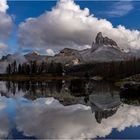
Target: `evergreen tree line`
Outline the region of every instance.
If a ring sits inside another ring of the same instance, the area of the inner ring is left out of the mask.
[[[111,77],[122,78],[133,75],[138,74],[140,73],[140,59],[132,58],[134,59],[126,60],[128,61],[113,62],[100,64],[99,67],[95,68],[96,72],[94,72],[98,75],[100,75],[100,74],[104,77]]]
[[[41,93],[38,95],[42,95],[39,97],[43,96],[41,97],[46,97],[49,90],[51,93],[52,89],[59,93],[60,93],[60,92],[62,88],[62,81],[45,82],[27,81],[17,81],[19,82],[11,81],[7,81],[6,84],[6,86],[8,90],[8,92],[12,92],[10,93],[16,94],[16,92],[22,91],[29,94],[26,95],[29,96],[35,97],[39,94],[37,93]]]
[[[66,74],[71,75],[81,76],[83,75],[89,77],[87,76],[92,76],[99,75],[105,77],[112,77],[121,78],[133,75],[138,74],[140,73],[140,59],[132,58],[134,59],[127,60],[127,61],[109,62],[100,63],[92,64],[83,64],[81,65],[73,66],[70,68],[65,68],[65,70]],[[48,63],[44,62],[40,63],[38,63],[35,61],[33,61],[29,63],[17,64],[15,60],[13,63],[9,64],[6,70],[6,73],[10,75],[15,74],[24,74],[28,75],[45,74],[57,75],[61,76],[64,71],[64,69],[61,63],[53,63],[55,62]]]
[[[66,73],[72,75],[84,75],[85,77],[89,77],[98,75],[103,77],[106,78],[112,77],[117,78],[122,78],[133,75],[138,74],[140,74],[140,59],[132,58],[132,59],[124,61],[110,62],[97,63],[91,64],[92,63],[88,64],[82,64],[78,66],[79,65],[70,68],[66,70]]]
[[[8,65],[6,69],[6,73],[10,75],[15,74],[22,74],[29,75],[44,74],[59,75],[61,76],[63,72],[63,67],[61,63],[53,63],[55,62],[48,63],[44,62],[40,63],[35,62],[37,61],[32,61],[29,63],[17,64],[17,63],[15,60],[14,62]]]

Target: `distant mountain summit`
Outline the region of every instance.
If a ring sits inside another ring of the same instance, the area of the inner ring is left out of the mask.
[[[96,62],[96,61],[100,62],[117,61],[122,61],[126,59],[128,57],[126,53],[121,50],[115,41],[107,37],[103,37],[102,33],[100,32],[99,32],[96,37],[95,40],[95,44],[93,41],[91,49],[89,49],[81,51],[81,54],[83,58],[84,62]]]
[[[78,50],[68,48],[64,48],[64,49],[60,51],[61,52],[55,55],[55,56],[48,59],[48,61],[52,62],[51,61],[58,63],[61,63],[67,66],[72,65],[76,65],[82,63],[82,57],[79,52]]]
[[[97,41],[95,43],[99,45],[105,45],[118,46],[116,42],[111,39],[110,39],[107,37],[103,37],[101,32],[99,32],[96,37],[95,41]]]
[[[47,60],[53,56],[42,55],[37,52],[38,51],[33,51],[33,52],[25,54],[24,56],[25,58],[28,62],[32,61],[36,61],[40,63],[40,62],[45,61],[43,62],[49,61]]]
[[[127,54],[121,50],[115,41],[107,37],[103,37],[102,33],[100,31],[95,38],[95,44],[93,41],[91,48],[80,51],[74,49],[66,48],[60,51],[61,52],[57,54],[49,59],[47,60],[50,61],[54,61],[52,62],[62,63],[67,66],[72,65],[76,65],[86,63],[102,62],[117,61],[122,61],[129,57],[127,55]]]
[[[121,50],[118,46],[116,42],[113,40],[107,37],[103,37],[101,32],[99,32],[96,37],[95,40],[95,45],[93,41],[92,46],[92,51],[96,50],[98,47],[108,46],[113,47],[119,50]]]

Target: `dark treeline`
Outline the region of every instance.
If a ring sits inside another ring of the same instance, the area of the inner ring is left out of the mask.
[[[63,65],[62,67],[61,63],[53,63],[55,62],[47,63],[44,62],[40,63],[35,62],[37,61],[32,61],[29,63],[17,64],[17,63],[15,60],[14,62],[8,65],[6,71],[6,73],[10,75],[17,74],[31,75],[42,74],[60,75],[61,76],[63,72]]]
[[[101,72],[102,76],[107,77],[111,77],[122,78],[133,75],[138,74],[140,73],[140,59],[132,58],[134,59],[132,59],[125,61],[116,62],[104,63],[102,66],[100,63],[100,68],[97,69],[97,74],[100,74]]]
[[[14,95],[20,91],[24,92],[29,98],[29,96],[31,97],[35,96],[44,97],[48,97],[54,94],[61,93],[61,91],[64,95],[65,93],[66,92],[72,95],[72,96],[79,97],[86,97],[92,93],[93,91],[93,86],[94,85],[90,84],[90,87],[87,86],[88,83],[93,83],[91,82],[93,81],[85,80],[76,79],[76,80],[67,81],[63,82],[62,80],[56,80],[48,82],[44,82],[30,81],[6,81],[6,87],[8,91],[9,92],[10,92]],[[87,98],[86,99],[87,101]]]
[[[8,81],[6,82],[6,86],[8,90],[8,92],[14,93],[13,94],[14,96],[17,92],[18,94],[20,90],[21,91],[31,96],[35,96],[39,94],[40,94],[40,98],[41,96],[43,97],[47,97],[47,94],[51,94],[55,92],[60,93],[60,92],[62,88],[62,81],[45,82],[41,82],[29,81],[21,81],[17,82],[13,81]]]
[[[125,61],[109,62],[100,63],[90,64],[82,64],[78,66],[79,65],[69,68],[66,70],[67,74],[76,75],[83,75],[87,77],[89,76],[93,76],[97,75],[102,76],[105,78],[113,77],[116,78],[122,78],[133,75],[138,74],[140,73],[140,59],[132,58],[134,59],[132,59]]]
[[[134,59],[127,60],[127,61],[109,62],[98,63],[90,64],[83,64],[64,68],[61,63],[55,63],[53,62],[49,63],[41,62],[43,63],[38,63],[35,61],[28,63],[19,64],[17,65],[16,61],[11,64],[9,64],[6,70],[6,73],[10,75],[17,74],[33,75],[40,74],[46,74],[57,75],[61,76],[64,72],[68,75],[83,76],[87,77],[99,75],[105,78],[109,78],[113,77],[118,78],[122,78],[140,73],[140,59],[132,58]]]

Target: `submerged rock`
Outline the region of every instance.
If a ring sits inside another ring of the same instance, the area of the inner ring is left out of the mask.
[[[135,93],[139,93],[140,89],[140,82],[128,81],[130,82],[125,83],[121,88],[121,92],[129,93],[134,94]]]

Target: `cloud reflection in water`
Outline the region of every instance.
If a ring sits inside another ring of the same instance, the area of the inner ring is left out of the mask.
[[[91,108],[83,105],[78,105],[64,106],[61,104],[56,100],[52,98],[45,99],[41,98],[36,100],[29,105],[28,106],[24,105],[19,106],[18,109],[16,119],[17,128],[19,131],[23,131],[26,136],[35,136],[38,138],[55,138],[59,139],[66,138],[96,138],[97,136],[102,137],[104,137],[110,134],[113,128],[115,128],[119,131],[123,130],[127,127],[133,126],[138,126],[140,123],[140,118],[139,116],[140,112],[140,108],[136,106],[128,105],[124,105],[119,107],[118,111],[112,116],[106,119],[103,119],[101,124],[97,123],[97,122],[94,116],[94,112],[92,115]]]

